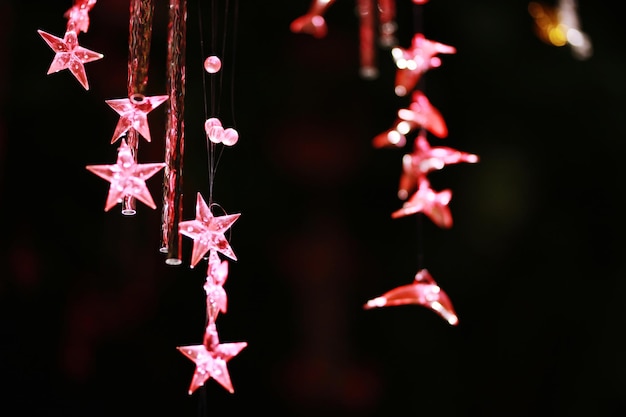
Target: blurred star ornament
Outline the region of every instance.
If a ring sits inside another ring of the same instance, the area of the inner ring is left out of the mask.
[[[112,138],[111,143],[115,142],[125,133],[131,128],[138,132],[147,142],[151,142],[150,132],[147,118],[147,114],[164,102],[169,98],[168,95],[162,95],[147,97],[142,94],[133,94],[128,98],[106,100],[105,102],[121,116],[117,124]]]
[[[165,167],[165,163],[157,163],[137,164],[133,158],[132,150],[125,140],[122,140],[118,153],[116,164],[110,165],[87,165],[85,168],[111,183],[105,207],[105,211],[107,211],[117,204],[122,202],[125,196],[130,196],[135,197],[154,210],[157,207],[152,198],[145,181],[151,177],[157,172]]]
[[[89,27],[90,22],[89,15],[90,10],[94,7],[97,1],[95,0],[76,0],[73,6],[65,12],[64,17],[68,18],[68,27],[72,27],[74,31],[81,32],[87,32]]]
[[[240,217],[240,213],[215,217],[207,204],[199,192],[197,192],[196,215],[194,220],[183,221],[179,223],[179,232],[183,235],[188,237],[194,240],[190,266],[193,268],[202,258],[208,251],[213,249],[234,260],[238,260],[237,259],[225,235],[226,230]]]
[[[48,70],[47,75],[55,73],[64,69],[68,69],[86,90],[90,90],[84,67],[84,64],[90,62],[103,58],[103,54],[95,52],[80,46],[77,39],[77,32],[70,30],[66,31],[64,38],[60,38],[41,30],[37,30],[39,34],[52,50],[55,51],[55,56]]]
[[[402,164],[403,169],[401,174],[398,195],[400,199],[405,200],[411,193],[415,191],[419,182],[424,176],[433,171],[442,169],[447,165],[464,162],[469,163],[476,163],[479,159],[477,155],[465,152],[459,151],[450,147],[441,146],[431,147],[426,137],[426,133],[422,130],[415,139],[412,153],[403,155]]]
[[[398,218],[422,212],[428,217],[439,227],[445,229],[451,228],[453,224],[453,219],[448,204],[451,199],[452,193],[449,188],[439,192],[434,191],[430,186],[430,182],[425,178],[421,178],[419,182],[417,191],[403,204],[402,208],[392,213],[392,218]]]
[[[209,254],[207,272],[207,276],[205,281],[204,288],[206,295],[208,321],[215,321],[219,312],[226,313],[227,309],[227,295],[223,287],[228,275],[228,260],[220,260],[218,253],[214,250],[210,250]]]
[[[206,330],[204,343],[199,345],[178,346],[177,349],[196,364],[195,371],[188,392],[190,395],[200,387],[204,385],[209,378],[213,378],[229,392],[234,394],[234,390],[226,363],[235,356],[244,348],[247,346],[247,342],[225,343],[219,343],[217,332],[214,323],[209,323]]]
[[[425,129],[434,135],[440,138],[445,138],[448,134],[448,130],[447,125],[440,111],[432,105],[424,93],[420,90],[415,90],[412,95],[412,100],[408,108],[398,110],[398,117],[390,129],[375,136],[371,144],[376,148],[390,148],[388,147],[403,148],[406,144],[406,136],[414,132],[418,129]]]
[[[458,325],[458,318],[451,302],[448,296],[437,284],[427,269],[422,269],[417,272],[412,283],[408,285],[399,286],[387,292],[381,296],[371,299],[364,305],[364,309],[404,305],[420,305],[431,309],[450,324],[453,325]]]
[[[309,34],[317,38],[322,38],[326,36],[328,30],[324,16],[329,7],[336,1],[334,0],[313,0],[309,8],[308,12],[292,21],[290,25],[290,30],[294,33],[300,33]]]
[[[438,42],[426,39],[422,33],[416,33],[412,39],[411,47],[407,49],[399,47],[394,47],[391,52],[394,61],[397,68],[395,82],[395,93],[399,96],[404,96],[414,89],[424,73],[430,69],[441,66],[441,59],[436,55],[441,53],[450,54],[456,53],[455,47]]]

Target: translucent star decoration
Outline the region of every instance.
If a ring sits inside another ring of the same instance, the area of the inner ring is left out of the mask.
[[[209,250],[213,249],[234,260],[238,260],[237,259],[225,235],[226,230],[240,217],[240,213],[215,217],[200,193],[197,193],[196,212],[196,216],[194,220],[183,221],[179,223],[179,232],[183,235],[193,239],[194,241],[192,253],[191,266],[193,268]]]
[[[452,193],[449,188],[439,192],[434,191],[430,186],[429,181],[425,178],[420,178],[417,191],[403,204],[402,208],[392,213],[392,218],[397,218],[415,214],[421,212],[430,218],[435,224],[441,228],[448,229],[452,227],[453,221],[451,213],[448,204],[451,199]]]
[[[247,346],[247,342],[224,343],[220,343],[217,334],[214,323],[209,323],[206,330],[204,343],[199,345],[178,346],[177,349],[196,364],[195,371],[191,382],[188,391],[190,395],[200,387],[204,385],[209,378],[213,378],[229,392],[234,394],[234,390],[226,363],[235,356],[244,348]]]
[[[60,38],[38,29],[39,34],[52,50],[55,51],[55,56],[48,70],[47,75],[55,73],[67,68],[87,91],[89,86],[84,67],[84,64],[90,62],[103,58],[103,54],[92,51],[83,47],[79,46],[76,32],[71,30],[66,31],[64,38]]]
[[[64,15],[68,20],[68,28],[72,28],[76,31],[81,32],[87,32],[89,27],[90,20],[89,15],[90,10],[95,6],[97,0],[77,0],[71,8],[66,11]]]
[[[430,101],[421,90],[415,90],[412,95],[412,100],[408,108],[398,110],[398,117],[390,129],[374,137],[372,144],[375,148],[402,147],[406,146],[406,136],[414,132],[418,129],[425,129],[434,135],[440,138],[445,138],[448,134],[448,130],[447,125],[440,111],[431,104]]]
[[[131,128],[137,131],[146,141],[151,142],[150,132],[147,118],[147,114],[164,102],[168,99],[168,95],[162,95],[147,97],[142,94],[132,94],[129,98],[105,100],[105,102],[119,114],[120,118],[116,126],[111,142],[112,143],[116,142],[119,138]]]
[[[290,30],[295,33],[304,33],[309,34],[317,38],[324,38],[327,34],[327,27],[324,14],[333,3],[336,0],[313,0],[307,13],[293,20],[290,26]]]
[[[207,314],[209,321],[215,321],[219,312],[226,313],[227,309],[227,296],[223,287],[228,275],[228,262],[225,260],[220,260],[218,253],[214,250],[210,250],[209,254],[207,272],[207,276],[205,281],[204,288],[206,294]]]
[[[416,33],[412,39],[411,47],[407,49],[399,47],[392,48],[392,56],[397,68],[395,82],[395,93],[399,96],[404,96],[414,89],[419,81],[422,75],[431,68],[439,67],[441,64],[441,59],[436,55],[441,53],[450,54],[456,53],[456,48],[452,46],[426,39],[422,33]]]
[[[146,185],[146,180],[153,176],[157,172],[165,167],[166,163],[157,163],[137,164],[133,156],[132,151],[124,139],[119,148],[116,164],[108,165],[89,165],[85,168],[102,178],[110,182],[110,187],[105,207],[105,211],[109,210],[114,206],[122,201],[125,196],[133,196],[154,210],[157,207]]]
[[[454,308],[448,296],[437,284],[427,269],[422,269],[417,272],[412,283],[408,285],[399,286],[387,292],[381,296],[371,299],[364,305],[364,309],[370,309],[382,307],[405,305],[420,305],[431,309],[450,324],[453,325],[458,325],[458,318]]]
[[[403,169],[400,179],[398,195],[400,199],[405,200],[410,194],[416,190],[419,180],[429,173],[433,171],[442,169],[447,165],[464,162],[469,163],[476,163],[479,159],[477,155],[465,152],[459,151],[450,147],[441,146],[431,147],[426,137],[426,134],[422,129],[415,139],[412,153],[403,155],[402,164]]]

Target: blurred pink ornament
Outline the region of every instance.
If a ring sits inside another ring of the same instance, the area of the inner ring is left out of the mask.
[[[38,29],[39,34],[53,51],[55,51],[55,56],[48,70],[47,74],[55,73],[64,69],[68,69],[82,85],[85,90],[89,90],[89,86],[84,67],[84,64],[90,62],[103,58],[103,54],[98,53],[82,47],[78,45],[77,33],[73,31],[66,31],[64,38],[60,38]]]
[[[423,128],[438,137],[445,138],[448,134],[448,129],[444,119],[439,110],[432,106],[429,100],[420,90],[415,90],[412,95],[413,100],[407,109],[402,109],[398,110],[398,116],[391,128],[375,136],[371,144],[376,148],[384,148],[393,147],[400,148],[406,146],[406,136],[413,133],[419,128]]]
[[[229,392],[234,394],[234,390],[226,363],[235,356],[243,349],[247,346],[247,342],[224,343],[224,344],[219,343],[214,323],[209,323],[206,331],[204,343],[199,345],[178,346],[177,349],[196,364],[195,371],[188,392],[190,395],[200,387],[204,385],[209,378],[213,378]]]
[[[119,138],[131,128],[137,131],[146,141],[151,142],[151,138],[147,116],[148,113],[168,99],[168,95],[163,95],[147,97],[142,94],[133,94],[128,98],[106,100],[105,102],[121,116],[116,126],[111,142],[112,143],[116,142]]]
[[[194,240],[191,263],[192,268],[196,265],[209,250],[213,249],[234,260],[238,260],[225,236],[225,231],[240,217],[240,213],[215,217],[199,192],[197,192],[196,215],[194,220],[183,221],[179,223],[179,232],[183,235],[188,237]]]
[[[431,219],[435,224],[441,228],[448,229],[452,227],[453,221],[451,213],[448,206],[449,201],[451,200],[452,192],[448,189],[438,192],[431,189],[429,181],[425,178],[421,178],[419,182],[417,191],[403,204],[402,208],[392,213],[392,218],[398,218],[422,212]]]
[[[231,146],[237,143],[239,136],[237,131],[233,128],[229,128],[223,129],[221,121],[217,118],[210,118],[205,121],[205,131],[210,141],[214,143],[222,143],[227,146]]]
[[[228,275],[228,262],[225,260],[220,260],[218,253],[214,250],[210,250],[208,260],[207,275],[204,286],[207,304],[207,315],[210,321],[215,321],[219,312],[226,313],[227,309],[227,296],[223,287]]]
[[[221,68],[221,61],[219,57],[215,56],[210,56],[205,59],[204,64],[204,69],[209,73],[213,74],[218,72]]]
[[[474,163],[478,162],[478,156],[470,153],[462,152],[452,148],[440,146],[436,147],[431,147],[427,139],[425,131],[420,131],[414,142],[414,147],[412,153],[404,155],[402,161],[403,170],[400,179],[398,195],[400,199],[405,200],[409,194],[415,191],[419,182],[424,176],[433,171],[442,169],[447,165],[465,162],[470,163]]]
[[[336,0],[312,0],[312,2],[307,13],[293,20],[290,25],[290,30],[294,33],[302,33],[309,34],[317,38],[324,38],[327,34],[327,26],[323,15],[334,2]]]
[[[137,164],[134,159],[131,148],[128,145],[125,140],[122,140],[118,152],[117,160],[116,164],[110,165],[87,165],[85,168],[111,183],[105,207],[105,211],[107,211],[117,204],[122,202],[123,198],[127,196],[133,196],[144,203],[151,208],[155,210],[156,206],[146,185],[146,180],[153,176],[157,172],[165,167],[165,163],[157,163]]]
[[[437,42],[426,39],[422,33],[416,33],[413,37],[411,47],[407,49],[396,47],[392,49],[392,56],[397,68],[395,82],[395,93],[399,96],[405,96],[415,88],[421,77],[421,75],[430,69],[441,65],[441,59],[435,55],[441,53],[452,54],[456,52],[456,48]]]
[[[412,95],[412,99],[408,109],[402,109],[398,110],[398,118],[424,128],[434,135],[440,138],[444,138],[448,136],[448,129],[444,119],[439,110],[432,105],[424,93],[420,90],[415,90]]]
[[[232,146],[238,142],[239,136],[237,131],[233,128],[226,128],[223,134],[222,143],[227,146]]]
[[[418,271],[412,284],[397,287],[387,292],[381,296],[370,300],[364,305],[364,309],[404,305],[420,305],[431,309],[450,324],[453,325],[458,325],[458,318],[451,302],[448,296],[436,283],[430,274],[425,268]]]
[[[428,3],[428,0],[413,0],[411,1],[415,4],[422,5]]]
[[[72,28],[76,32],[87,32],[89,27],[90,20],[89,15],[90,10],[95,6],[97,0],[76,0],[73,6],[65,12],[64,16],[69,20],[67,25],[68,29]]]

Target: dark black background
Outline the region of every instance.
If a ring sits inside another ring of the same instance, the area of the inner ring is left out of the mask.
[[[183,239],[185,265],[167,266],[159,250],[161,173],[147,181],[158,210],[139,204],[136,217],[122,217],[118,207],[104,213],[108,183],[87,171],[85,165],[114,163],[117,146],[109,144],[118,116],[103,101],[126,96],[129,2],[102,0],[92,9],[90,31],[79,35],[81,45],[104,54],[106,58],[85,65],[91,88],[86,92],[68,71],[45,75],[54,54],[35,31],[41,29],[62,37],[71,1],[2,1],[0,8],[0,215],[3,222],[0,256],[0,416],[217,416],[255,414],[303,416],[622,416],[626,414],[624,342],[626,282],[623,171],[626,106],[624,24],[617,10],[601,2],[579,2],[581,25],[593,43],[594,55],[584,62],[574,58],[569,48],[545,44],[535,36],[527,2],[432,0],[417,11],[408,1],[398,1],[399,42],[406,48],[414,31],[458,49],[456,54],[442,56],[443,65],[424,74],[424,91],[446,120],[450,133],[444,145],[480,155],[480,163],[452,165],[431,175],[435,189],[451,188],[454,226],[446,231],[411,217],[392,220],[403,149],[373,149],[370,139],[391,126],[397,110],[408,103],[393,94],[394,68],[387,51],[378,49],[380,77],[368,81],[358,77],[359,41],[355,1],[339,0],[326,13],[329,32],[323,40],[289,32],[289,23],[309,8],[307,0],[273,2],[241,0],[235,15],[235,1],[223,2],[189,2],[184,179],[184,218],[193,218],[196,192],[208,197],[207,153],[203,136],[204,106],[241,134],[238,145],[224,150],[213,180],[213,197],[228,213],[243,213],[228,234],[238,260],[231,263],[226,285],[229,307],[216,321],[222,342],[247,341],[249,345],[228,363],[235,391],[232,395],[212,380],[191,396],[186,393],[195,367],[175,346],[200,343],[204,327],[204,265],[188,268],[190,241]],[[364,311],[362,303],[394,287],[410,283],[421,262],[450,296],[461,321],[453,328],[431,311],[416,305]],[[167,1],[157,1],[147,95],[165,94]],[[139,162],[163,161],[165,107],[150,112],[151,142],[140,142]],[[223,48],[224,72],[203,82],[202,60],[216,45]]]

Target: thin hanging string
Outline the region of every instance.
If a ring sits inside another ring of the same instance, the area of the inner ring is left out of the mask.
[[[418,271],[424,268],[424,240],[423,236],[424,232],[424,215],[422,212],[418,212],[416,217],[417,241],[417,267]],[[423,34],[423,5],[415,4],[413,6],[413,16],[414,34],[420,33]],[[423,74],[421,75],[417,85],[416,89],[423,92],[425,87],[425,80]],[[427,134],[426,130],[422,125],[417,135]]]
[[[220,32],[220,20],[216,0],[212,0],[211,5],[211,54],[215,54],[223,63],[221,70],[214,74],[211,74],[210,85],[210,109],[208,106],[207,94],[206,71],[202,71],[202,75],[205,120],[211,117],[219,118],[222,91],[224,66],[231,76],[230,79],[231,116],[234,124],[234,78],[232,74],[234,73],[234,65],[228,66],[226,60],[226,42],[229,35],[228,27],[230,7],[228,0],[225,1],[222,19],[223,27],[221,33],[221,50],[218,50],[217,44]],[[223,151],[223,146],[219,146],[219,154],[217,145],[210,140],[206,134],[206,142],[208,162],[209,188],[209,194],[208,203],[210,206],[213,202],[213,192],[216,170]],[[201,2],[198,2],[198,17],[200,37],[200,49],[202,63],[207,58],[204,49],[204,33],[203,28]],[[233,36],[233,51],[232,55],[235,56],[235,44],[236,23],[238,19],[238,4],[235,3],[232,19],[234,23]]]

